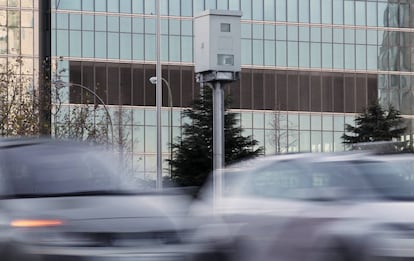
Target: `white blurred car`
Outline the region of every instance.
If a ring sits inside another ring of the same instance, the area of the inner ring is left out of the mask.
[[[301,154],[274,156],[255,159],[230,166],[223,171],[223,193],[213,205],[211,186],[206,186],[202,197],[193,207],[193,214],[199,216],[212,216],[215,221],[200,228],[193,240],[210,243],[205,255],[200,255],[199,260],[207,260],[213,257],[217,260],[330,260],[397,260],[414,257],[414,173],[412,167],[414,156],[379,156],[363,152],[355,153],[325,154]]]

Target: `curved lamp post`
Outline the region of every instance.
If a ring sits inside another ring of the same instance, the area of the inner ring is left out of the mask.
[[[61,80],[57,80],[55,81],[54,82],[55,86],[66,86],[70,87],[72,86],[80,88],[88,92],[94,96],[103,106],[109,120],[111,133],[111,141],[113,147],[114,141],[114,137],[113,126],[111,116],[107,107],[103,100],[97,93],[86,87],[80,84],[72,83],[68,83]]]
[[[168,117],[170,131],[169,132],[170,150],[170,159],[172,159],[172,148],[171,143],[172,145],[173,130],[172,121],[173,113],[172,115],[173,109],[172,92],[169,83],[163,78],[161,78],[163,83],[165,84],[168,90],[168,105],[170,109],[169,112],[169,119]],[[153,76],[155,77],[151,77],[149,80],[151,84],[156,85],[157,83],[157,77]],[[171,171],[170,169],[170,173],[171,175]]]

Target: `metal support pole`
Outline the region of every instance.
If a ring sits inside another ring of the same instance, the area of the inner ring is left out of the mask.
[[[162,135],[161,122],[162,90],[162,71],[160,57],[161,56],[160,51],[160,29],[161,25],[160,14],[160,0],[156,0],[156,57],[157,61],[156,62],[156,75],[157,79],[156,86],[156,111],[157,123],[156,121],[157,127],[157,167],[156,188],[158,191],[162,190]]]
[[[221,81],[215,81],[213,88],[213,176],[214,202],[215,206],[222,193],[222,170],[224,166],[224,91],[220,82]]]
[[[39,113],[39,131],[41,135],[47,136],[51,136],[51,1],[39,1],[39,71],[39,106],[40,104]]]

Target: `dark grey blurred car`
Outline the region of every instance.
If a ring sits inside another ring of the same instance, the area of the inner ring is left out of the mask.
[[[266,157],[252,160],[233,165],[223,171],[223,193],[213,205],[210,186],[206,186],[204,196],[193,207],[193,215],[220,217],[220,222],[211,223],[198,231],[194,240],[210,242],[209,254],[200,255],[199,260],[206,260],[216,257],[222,260],[366,260],[405,260],[414,258],[414,187],[413,156],[379,156],[363,152],[357,153],[323,154],[301,154]]]
[[[107,152],[102,148],[72,142],[41,139],[0,140],[0,261],[29,260],[44,261],[54,260],[77,261],[93,260],[184,260],[188,249],[181,246],[181,235],[187,228],[182,224],[190,224],[185,221],[188,201],[185,196],[178,194],[158,194],[139,183],[131,180],[118,166],[116,156]]]

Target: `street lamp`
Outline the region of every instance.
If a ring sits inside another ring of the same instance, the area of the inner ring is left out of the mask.
[[[172,153],[173,155],[172,149],[173,125],[172,127],[173,108],[172,92],[169,83],[163,78],[161,78],[163,83],[164,83],[167,88],[168,92],[168,105],[170,109],[169,110],[169,115],[168,122],[170,130],[169,133],[170,151],[170,159],[172,159]],[[156,85],[157,83],[157,77],[153,76],[155,77],[151,77],[149,80],[151,84]],[[171,171],[170,169],[170,173],[171,175]]]
[[[88,88],[80,84],[72,83],[68,83],[61,80],[57,80],[53,82],[57,88],[58,86],[62,87],[64,86],[73,87],[71,86],[76,87],[86,91],[92,94],[103,106],[109,120],[111,132],[111,141],[113,147],[114,141],[114,137],[113,126],[110,114],[108,109],[102,98],[95,92]]]

